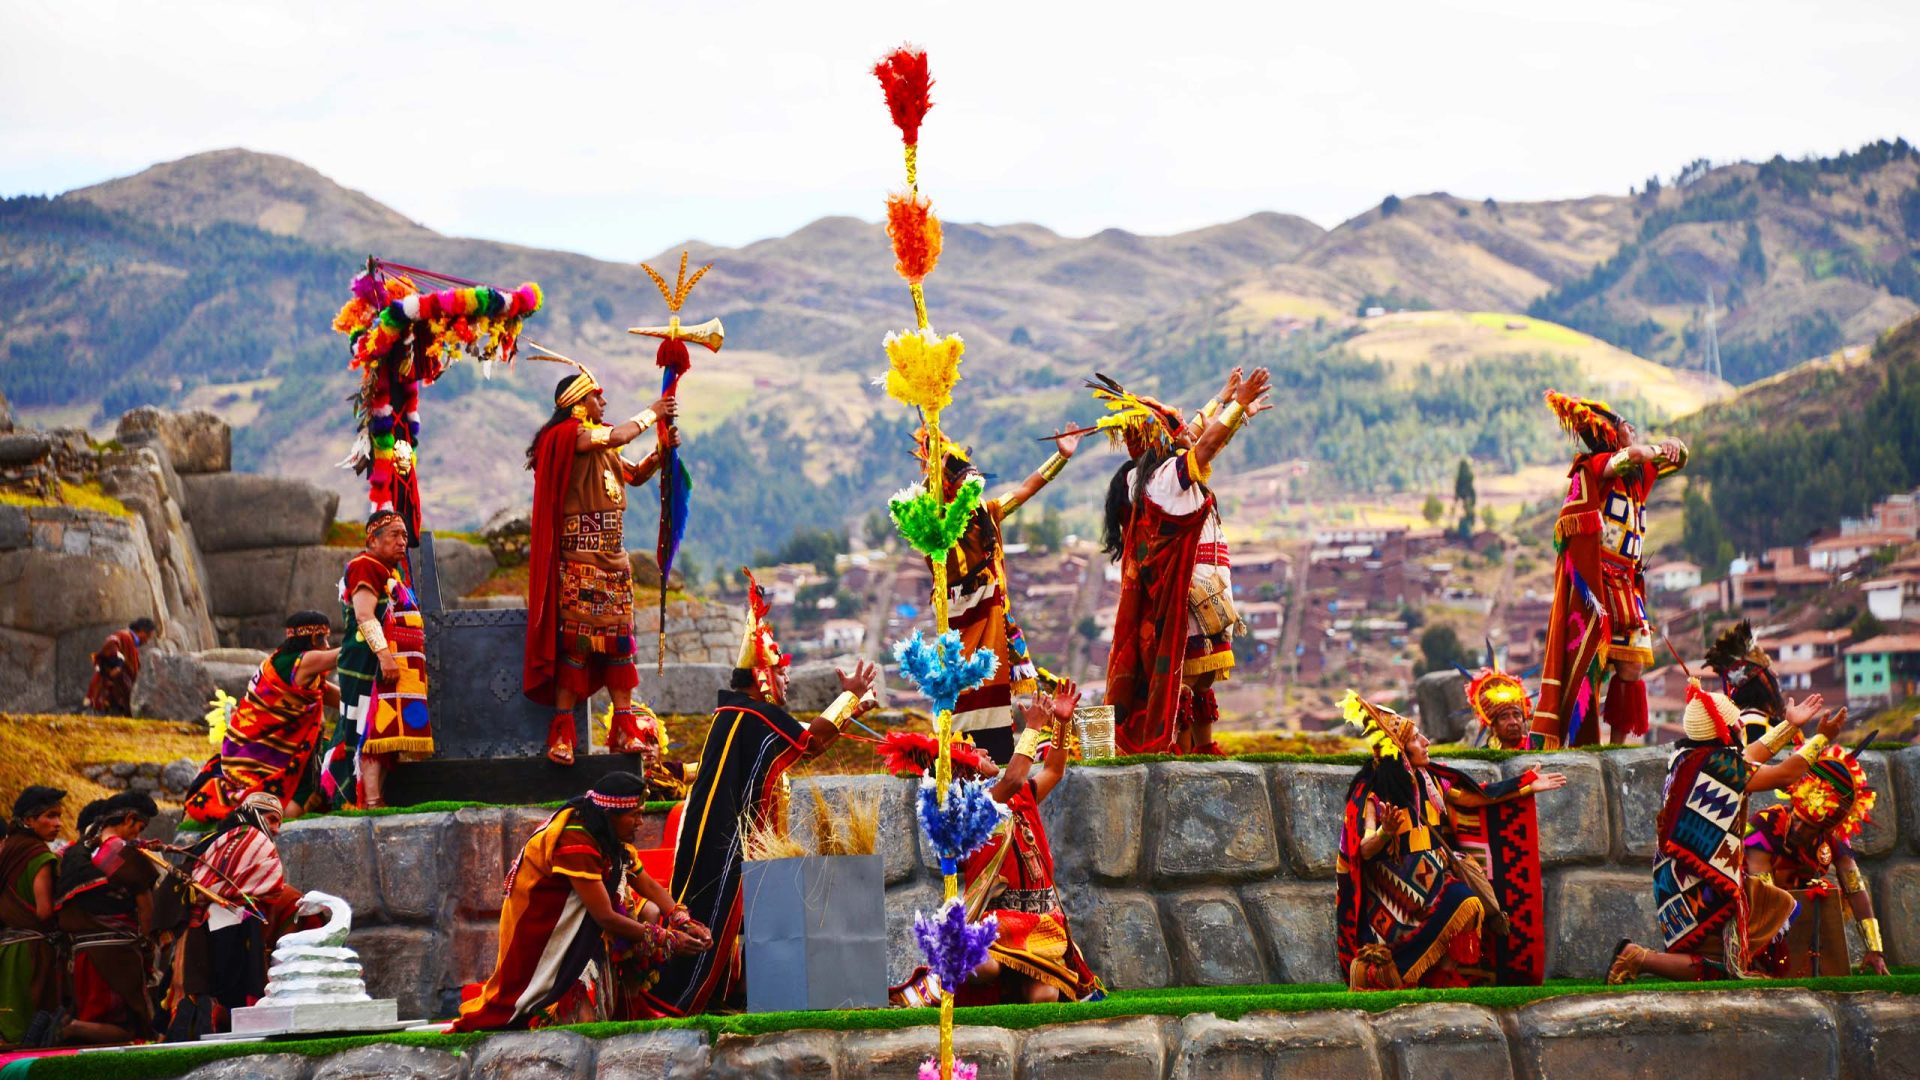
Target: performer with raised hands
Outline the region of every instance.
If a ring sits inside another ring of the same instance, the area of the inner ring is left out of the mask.
[[[1221,753],[1211,734],[1219,711],[1212,687],[1233,668],[1232,639],[1240,622],[1232,604],[1230,563],[1216,501],[1208,485],[1215,459],[1246,420],[1271,407],[1269,373],[1262,367],[1246,377],[1235,367],[1217,397],[1185,424],[1178,410],[1147,397],[1131,394],[1103,375],[1090,385],[1110,411],[1096,426],[1124,444],[1130,457],[1110,481],[1105,510],[1104,548],[1122,566],[1122,586],[1107,669],[1106,703],[1116,708],[1116,738],[1122,753]]]
[[[535,475],[523,689],[528,697],[555,710],[547,736],[547,757],[559,765],[572,765],[575,753],[573,707],[605,687],[615,707],[608,746],[615,753],[637,753],[646,744],[631,694],[636,685],[632,574],[622,532],[628,487],[642,485],[660,469],[663,450],[678,444],[677,428],[666,426],[658,447],[638,463],[627,461],[619,451],[661,420],[677,414],[677,399],[665,396],[623,423],[607,425],[605,393],[593,375],[578,363],[548,355],[577,369],[558,383],[554,393],[555,410],[528,447],[525,464]]]

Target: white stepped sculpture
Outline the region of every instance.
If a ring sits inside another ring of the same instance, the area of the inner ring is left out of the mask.
[[[299,910],[303,915],[325,910],[328,920],[324,926],[285,935],[274,950],[265,995],[256,1005],[232,1011],[232,1035],[238,1037],[398,1028],[396,1001],[392,999],[373,1000],[368,995],[357,953],[345,945],[351,926],[351,908],[345,900],[322,892],[306,893]]]

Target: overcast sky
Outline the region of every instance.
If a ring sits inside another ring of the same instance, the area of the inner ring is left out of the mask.
[[[868,68],[885,49],[907,39],[930,51],[937,103],[922,132],[922,187],[950,221],[1039,222],[1071,235],[1112,227],[1168,233],[1271,209],[1300,214],[1329,227],[1393,194],[1433,191],[1516,200],[1617,192],[1702,155],[1718,161],[1830,152],[1882,137],[1920,138],[1920,3],[1494,0],[1402,3],[1192,2],[1143,4],[797,0],[407,4],[75,0],[61,5],[4,0],[0,21],[0,193],[55,193],[196,152],[235,145],[292,156],[440,231],[638,260],[690,237],[731,246],[789,232],[827,213],[878,219],[882,193],[901,182],[897,139]]]

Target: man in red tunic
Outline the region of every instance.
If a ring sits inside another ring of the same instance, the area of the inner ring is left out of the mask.
[[[636,684],[631,571],[622,536],[627,487],[641,485],[658,471],[663,454],[660,448],[635,465],[618,453],[658,421],[675,416],[677,399],[665,396],[629,420],[610,427],[604,423],[606,403],[600,384],[583,368],[555,387],[555,411],[527,449],[527,466],[535,475],[523,688],[528,698],[555,709],[547,739],[547,756],[558,764],[571,765],[574,759],[572,708],[603,687],[607,689],[615,706],[608,747],[616,753],[637,753],[644,742],[630,696]],[[677,445],[676,428],[667,426],[660,444],[663,449]]]
[[[1647,694],[1640,674],[1654,661],[1652,630],[1646,613],[1643,563],[1644,507],[1658,479],[1685,467],[1688,449],[1676,438],[1653,444],[1636,444],[1634,426],[1602,402],[1575,398],[1549,390],[1545,399],[1564,427],[1585,444],[1569,471],[1570,487],[1555,527],[1556,562],[1554,595],[1533,730],[1542,736],[1547,748],[1599,742],[1598,707],[1602,680],[1611,672],[1604,714],[1614,744],[1647,731]]]
[[[1099,425],[1124,441],[1130,459],[1113,475],[1106,502],[1105,551],[1122,566],[1122,586],[1107,669],[1106,704],[1116,707],[1116,741],[1122,753],[1221,753],[1211,734],[1219,711],[1212,688],[1234,665],[1231,642],[1236,626],[1227,550],[1215,500],[1207,485],[1214,459],[1246,419],[1270,407],[1268,370],[1261,368],[1244,380],[1236,367],[1217,398],[1184,426],[1177,410],[1146,397],[1129,394],[1109,380],[1095,392],[1113,410]],[[1214,416],[1218,402],[1227,406]]]
[[[156,625],[150,617],[136,618],[127,628],[113,632],[91,657],[94,669],[86,694],[85,703],[89,711],[102,714],[124,716],[131,713],[131,694],[138,677],[141,662],[140,649],[156,633]]]

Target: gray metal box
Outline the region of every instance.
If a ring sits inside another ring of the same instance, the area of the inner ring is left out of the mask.
[[[748,1012],[884,1007],[887,1003],[887,940],[882,856],[819,856],[744,862],[742,882],[743,912],[742,945]]]

